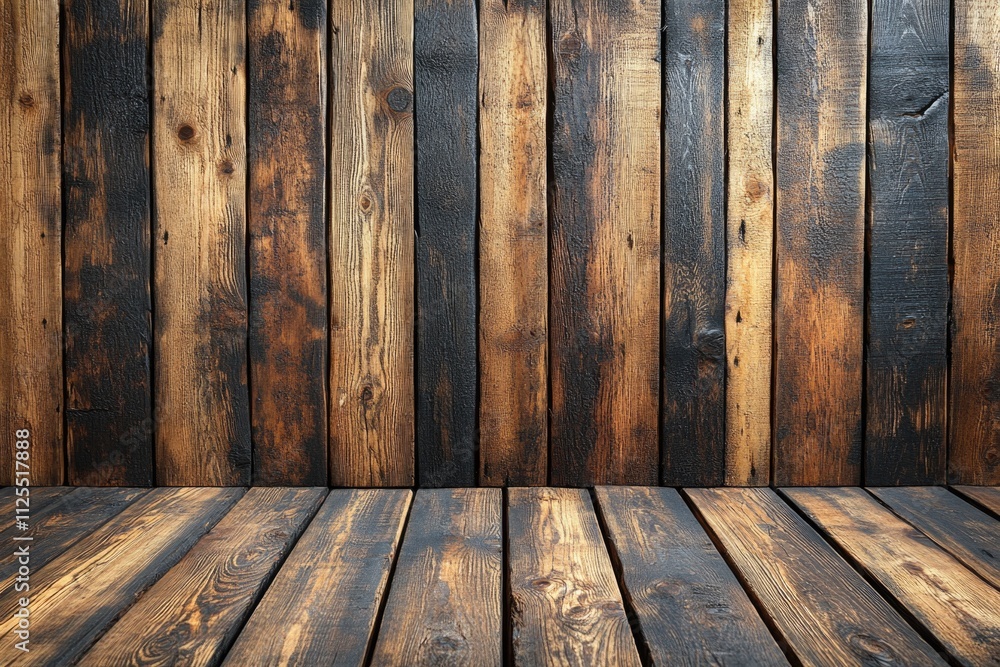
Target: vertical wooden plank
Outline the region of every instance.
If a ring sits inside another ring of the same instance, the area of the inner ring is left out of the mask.
[[[0,484],[15,483],[16,432],[26,430],[30,432],[30,479],[34,485],[62,484],[64,468],[62,338],[60,135],[59,4],[54,0],[0,0],[0,23],[5,27],[0,44],[0,97],[4,105],[0,117],[0,241],[0,397]]]
[[[325,485],[327,481],[327,281],[325,195],[326,163],[326,2],[275,3],[253,0],[248,3],[248,106],[249,350],[252,400],[253,476],[254,484]]]
[[[885,485],[939,484],[945,482],[945,387],[947,363],[948,257],[948,180],[949,2],[945,0],[876,0],[872,3],[868,167],[869,267],[865,461],[865,483]]]
[[[726,372],[726,484],[760,486],[769,484],[771,463],[772,287],[774,219],[772,143],[773,133],[773,0],[730,0],[729,8],[727,79],[728,85],[727,145],[728,149],[726,330],[727,365]]]
[[[478,28],[475,0],[416,0],[414,7],[414,46],[416,94],[417,224],[417,443],[419,478],[421,486],[459,486],[475,484],[476,466],[477,317],[476,247],[477,191]]]
[[[1000,261],[1000,152],[1000,49],[1000,0],[965,0],[954,3],[954,67],[953,220],[952,348],[950,429],[948,479],[953,484],[1000,485]]]
[[[865,118],[867,31],[867,3],[862,0],[779,0],[777,28],[777,272],[775,326],[776,348],[775,369],[774,480],[781,485],[856,484],[860,482],[863,331]]]
[[[657,484],[659,388],[660,216],[660,3],[656,0],[554,0],[550,6],[552,65],[552,150],[550,319],[552,411],[550,477],[553,484],[570,485],[627,483]]]
[[[331,185],[329,247],[330,275],[331,390],[330,413],[330,480],[333,485],[362,486],[409,486],[414,482],[413,281],[413,15],[412,0],[392,0],[387,2],[336,0],[330,4],[330,106],[331,130],[330,163]]]
[[[63,106],[64,116],[64,176],[65,190],[64,283],[66,402],[66,442],[69,483],[79,485],[151,485],[153,481],[153,447],[151,429],[140,427],[152,418],[149,346],[152,335],[150,288],[150,239],[149,106],[147,82],[148,9],[146,0],[68,0],[65,5]]]
[[[724,329],[726,264],[725,249],[725,9],[725,0],[696,0],[664,3],[664,101],[663,210],[663,402],[661,444],[663,484],[709,486],[723,483],[725,472],[725,390],[726,350]]]
[[[246,349],[247,333],[245,214],[245,16],[243,0],[222,0],[205,4],[202,0],[153,0],[155,221],[154,239],[156,447],[157,483],[168,485],[229,485],[250,483],[251,453]]]
[[[544,485],[547,479],[548,408],[547,321],[548,297],[548,249],[546,189],[546,107],[547,101],[546,0],[485,0],[479,4],[480,46],[479,80],[480,296],[479,340],[480,350],[480,483],[490,485]]]

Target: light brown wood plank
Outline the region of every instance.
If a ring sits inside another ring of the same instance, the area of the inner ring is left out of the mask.
[[[954,489],[964,496],[989,510],[1000,519],[1000,487],[960,486],[955,486]]]
[[[640,661],[610,559],[587,490],[560,488],[514,488],[509,490],[508,525],[510,606],[513,660],[516,665],[591,665],[596,664],[639,665]]]
[[[239,667],[252,664],[361,665],[370,644],[374,624],[386,587],[412,494],[409,490],[335,490],[331,492],[283,565],[228,654],[224,664]]]

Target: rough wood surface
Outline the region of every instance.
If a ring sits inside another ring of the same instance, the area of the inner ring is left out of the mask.
[[[72,665],[92,643],[135,599],[183,556],[193,544],[221,518],[243,493],[242,489],[160,488],[151,490],[115,517],[31,576],[31,614],[30,659],[33,664]],[[19,619],[13,616],[20,593],[8,588],[0,600],[3,619],[0,623],[0,632],[10,639]],[[25,654],[15,648],[12,641],[0,643],[0,665],[19,664]]]
[[[326,177],[327,16],[325,2],[286,2],[248,1],[248,119],[249,345],[254,484],[297,485],[325,485],[327,481],[327,353],[327,266],[325,192]]]
[[[156,482],[165,485],[244,485],[251,481],[251,444],[247,366],[247,350],[245,111],[245,17],[243,0],[223,0],[204,4],[199,0],[153,0],[153,78],[154,82],[153,137],[155,211],[154,220],[154,318]]]
[[[551,44],[551,247],[550,306],[551,439],[550,477],[553,484],[577,486],[593,484],[657,484],[658,478],[660,247],[660,34],[661,16],[659,0],[554,0],[549,4]]]
[[[68,0],[64,6],[63,53],[63,155],[65,216],[63,285],[65,338],[66,436],[68,482],[75,485],[146,486],[153,484],[152,408],[150,350],[152,335],[150,283],[150,240],[149,101],[147,70],[149,14],[146,0]]]
[[[955,486],[957,487],[952,487],[960,493],[993,513],[996,517],[1000,518],[1000,487]]]
[[[730,0],[728,8],[727,94],[728,98],[727,139],[728,161],[727,224],[727,266],[725,332],[727,356],[725,395],[726,409],[725,484],[736,486],[763,486],[769,484],[771,467],[772,284],[774,219],[772,145],[773,119],[773,0]]]
[[[225,664],[237,667],[252,664],[304,664],[363,665],[412,494],[409,490],[342,490],[331,492],[275,578],[226,657]]]
[[[1000,485],[1000,295],[1000,160],[1000,48],[1000,0],[966,0],[954,3],[954,66],[952,251],[954,262],[952,305],[948,481],[955,484]]]
[[[777,27],[776,166],[777,191],[775,333],[774,481],[781,485],[840,485],[860,483],[862,435],[861,420],[863,334],[865,119],[867,36],[867,4],[862,0],[784,0],[779,7]]]
[[[147,592],[128,611],[77,664],[101,667],[108,665],[216,665],[235,637],[289,550],[326,495],[325,489],[282,489],[257,487],[249,490],[223,519]]]
[[[479,291],[480,433],[480,483],[486,485],[545,485],[547,478],[548,408],[548,261],[546,108],[547,100],[546,7],[544,0],[484,0],[479,4],[480,46],[479,79],[479,166],[480,208]]]
[[[408,486],[414,483],[414,386],[413,319],[414,315],[413,120],[413,0],[394,0],[387,2],[336,0],[330,4],[330,215],[329,238],[330,284],[330,482],[337,486]]]
[[[724,551],[744,585],[796,659],[803,665],[868,665],[879,664],[942,665],[946,664],[868,583],[834,551],[832,547],[770,489],[692,489],[686,491]]]
[[[0,484],[15,484],[17,465],[16,432],[30,431],[30,455],[27,464],[32,485],[62,484],[64,471],[63,419],[61,207],[61,148],[59,40],[59,3],[55,0],[0,0],[0,23],[4,28],[0,46],[0,99],[4,100],[0,117],[0,231],[0,351]]]
[[[640,630],[653,665],[788,665],[786,659],[731,570],[675,489],[648,487],[597,487],[596,494],[608,541],[620,573],[622,591],[637,616]]]
[[[1000,592],[977,576],[944,550],[880,504],[861,488],[840,488],[836,489],[788,489],[787,495],[864,570],[874,578],[934,636],[954,659],[965,665],[1000,665]]]
[[[500,665],[502,661],[502,492],[498,489],[422,489],[416,493],[392,581],[391,591],[379,629],[379,639],[371,662],[376,665]]]
[[[683,2],[671,1],[664,3],[664,28],[663,282],[663,405],[661,440],[662,478],[663,484],[706,486],[722,484],[725,477],[725,389],[726,351],[725,334],[726,228],[724,201],[725,193],[725,0],[690,0]]]
[[[509,491],[508,524],[510,606],[513,662],[518,665],[639,665],[640,661],[616,579],[588,493],[579,489],[535,488],[514,488]]]

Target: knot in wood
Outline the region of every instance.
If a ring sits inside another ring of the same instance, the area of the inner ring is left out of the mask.
[[[398,113],[409,111],[412,103],[412,93],[407,89],[403,87],[395,87],[387,94],[387,103],[392,110]]]

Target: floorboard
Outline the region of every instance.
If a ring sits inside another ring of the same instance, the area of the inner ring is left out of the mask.
[[[978,504],[993,513],[995,516],[1000,517],[1000,487],[955,486],[953,487],[958,493]]]

